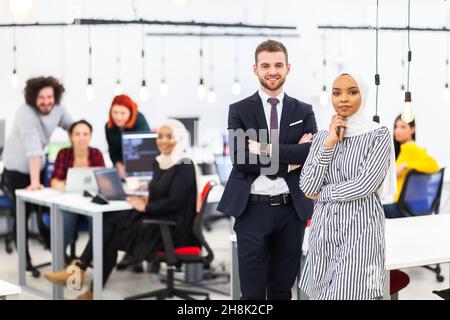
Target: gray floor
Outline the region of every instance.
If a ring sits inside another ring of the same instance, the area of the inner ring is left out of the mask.
[[[104,299],[122,299],[126,296],[153,290],[163,286],[158,275],[147,273],[136,274],[129,271],[114,271],[105,289],[104,294]],[[441,290],[449,287],[449,269],[448,265],[442,265],[445,280],[442,284],[437,282],[433,273],[423,268],[414,268],[403,270],[411,277],[411,282],[408,287],[401,291],[399,295],[399,299],[441,299],[432,293],[433,290]],[[230,255],[229,234],[230,226],[228,221],[224,220],[220,220],[214,224],[212,232],[206,232],[207,240],[213,248],[215,255],[215,261],[213,266],[218,269],[226,268],[228,271],[230,267]],[[13,283],[17,283],[17,255],[15,251],[10,255],[5,253],[3,239],[0,242],[0,279]],[[33,241],[31,244],[31,250],[34,263],[48,262],[50,258],[49,252],[44,250],[42,246],[38,243]],[[28,276],[28,280],[34,287],[42,289],[49,293],[51,292],[51,286],[44,278],[34,279]],[[38,299],[40,298],[25,292],[14,299]],[[65,290],[65,296],[69,299],[74,298],[81,292]],[[229,296],[211,292],[211,299],[229,299]],[[86,235],[82,235],[77,249],[81,250],[86,240]],[[221,285],[216,288],[223,290],[229,290],[229,285]],[[91,280],[91,272],[88,270],[87,280]],[[295,299],[295,291],[293,287],[294,297]],[[84,287],[82,292],[88,288]]]

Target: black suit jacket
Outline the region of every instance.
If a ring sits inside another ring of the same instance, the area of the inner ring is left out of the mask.
[[[261,173],[261,169],[269,165],[261,163],[259,156],[257,163],[250,164],[248,147],[245,143],[245,150],[239,149],[235,137],[231,135],[234,130],[241,129],[245,131],[249,129],[268,129],[262,102],[257,91],[255,94],[229,106],[228,127],[230,134],[230,139],[234,139],[234,147],[230,144],[230,154],[233,164],[233,168],[218,206],[218,210],[226,215],[238,217],[243,213],[247,205],[252,184]],[[311,143],[297,144],[301,137],[306,133],[316,134],[317,130],[316,120],[311,105],[305,103],[284,94],[283,107],[279,129],[279,167],[275,176],[284,178],[287,184],[291,194],[295,210],[300,220],[305,221],[311,217],[313,209],[313,201],[305,197],[299,186],[300,173],[308,155]],[[241,164],[236,162],[238,152],[245,152],[245,163]],[[288,172],[288,164],[298,164],[303,165],[298,169]],[[294,125],[290,125],[301,120],[303,121]]]

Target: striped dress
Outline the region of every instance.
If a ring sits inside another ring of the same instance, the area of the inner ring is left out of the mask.
[[[301,174],[300,188],[307,195],[319,195],[312,218],[306,261],[299,286],[311,299],[329,300],[342,299],[375,299],[383,296],[385,276],[385,264],[384,212],[377,191],[382,184],[389,167],[391,136],[389,130],[384,126],[373,131],[356,137],[345,138],[331,149],[323,147],[328,131],[321,131],[314,137],[310,152]]]

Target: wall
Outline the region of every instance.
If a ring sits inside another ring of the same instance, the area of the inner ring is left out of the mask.
[[[374,1],[348,0],[344,1],[246,0],[192,0],[188,9],[175,9],[169,5],[167,0],[135,1],[138,16],[147,19],[261,23],[297,25],[301,38],[283,40],[289,51],[292,68],[286,87],[286,93],[313,104],[321,128],[326,128],[332,111],[330,106],[324,107],[319,104],[318,97],[323,82],[321,63],[324,36],[328,61],[327,82],[331,82],[339,70],[350,68],[365,76],[373,88],[375,32],[361,31],[329,31],[325,33],[317,29],[317,24],[346,24],[351,25],[374,24]],[[89,104],[84,97],[88,65],[87,52],[87,27],[74,26],[65,28],[23,28],[17,30],[18,55],[17,60],[21,84],[17,89],[11,89],[10,76],[12,68],[12,29],[0,28],[0,94],[2,98],[0,118],[6,118],[8,131],[16,110],[23,100],[21,92],[26,78],[37,75],[54,75],[63,79],[67,92],[63,101],[75,118],[86,118],[95,125],[93,144],[104,149],[105,143],[103,128],[112,97],[116,74],[117,39],[120,32],[121,79],[126,92],[137,99],[142,76],[140,55],[141,39],[141,26],[101,26],[92,28],[93,52],[93,78],[96,88],[96,99]],[[150,99],[139,106],[154,128],[165,118],[174,115],[201,115],[200,140],[207,144],[215,139],[204,131],[212,129],[226,130],[227,107],[231,103],[253,93],[259,85],[252,72],[254,47],[263,39],[256,38],[240,39],[217,38],[204,40],[206,81],[210,80],[208,61],[214,60],[214,86],[217,92],[217,102],[213,105],[197,100],[196,91],[199,75],[198,38],[154,38],[146,37],[146,73],[150,88]],[[450,106],[443,101],[442,92],[445,76],[446,34],[413,32],[411,38],[413,58],[410,83],[417,120],[418,141],[443,164],[450,163],[450,149],[445,146],[450,136],[445,129],[450,112]],[[402,111],[398,94],[404,71],[399,63],[405,51],[405,36],[398,32],[380,32],[380,71],[382,84],[380,88],[379,109],[382,122],[391,128],[394,117]],[[70,0],[37,0],[37,6],[25,22],[44,21],[67,21],[72,16],[130,19],[135,17],[130,1],[94,0],[90,1]],[[412,4],[412,26],[443,27],[445,20],[444,1],[414,0]],[[380,25],[406,26],[406,0],[380,1]],[[166,55],[166,77],[170,87],[169,96],[159,96],[159,83],[161,75],[161,52],[164,44]],[[232,96],[231,87],[235,76],[233,60],[238,43],[239,75],[243,88],[240,97]],[[4,0],[0,5],[0,23],[13,22]],[[199,29],[148,27],[147,31],[196,31]],[[374,95],[370,96],[367,113],[373,115]],[[64,139],[66,134],[59,132],[54,135],[56,140]]]

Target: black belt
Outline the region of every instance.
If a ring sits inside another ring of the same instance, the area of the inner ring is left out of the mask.
[[[250,194],[250,200],[254,202],[257,202],[270,203],[271,206],[285,205],[291,203],[291,195],[289,194],[282,194],[273,196],[267,195],[262,195]]]

